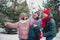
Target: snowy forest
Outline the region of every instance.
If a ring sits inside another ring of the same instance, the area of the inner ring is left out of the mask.
[[[20,13],[25,12],[29,15],[29,9],[27,4],[26,1],[21,2],[23,1],[11,0],[0,0],[0,28],[4,28],[8,34],[15,33],[16,31],[16,29],[8,28],[9,27],[4,27],[3,22],[8,22],[6,21],[11,22],[17,22],[19,18]],[[58,29],[60,26],[60,1],[58,0],[50,0],[50,2],[49,0],[45,6],[46,8],[49,7],[51,8],[51,12],[53,15],[54,20],[55,19],[57,26]]]

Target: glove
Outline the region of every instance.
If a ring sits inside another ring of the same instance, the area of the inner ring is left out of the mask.
[[[43,32],[41,32],[40,37],[41,40],[44,36],[43,37]]]

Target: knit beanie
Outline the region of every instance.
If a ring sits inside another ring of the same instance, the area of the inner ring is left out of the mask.
[[[45,8],[47,9],[44,9],[43,13],[49,15],[50,13],[50,8]]]
[[[21,19],[25,17],[26,16],[28,15],[25,13],[21,13],[20,16]]]

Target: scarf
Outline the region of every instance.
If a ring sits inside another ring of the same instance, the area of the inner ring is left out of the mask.
[[[42,28],[45,28],[46,27],[46,23],[50,20],[51,20],[51,17],[48,16],[48,17],[42,19]]]
[[[20,20],[21,23],[25,23],[29,20]]]

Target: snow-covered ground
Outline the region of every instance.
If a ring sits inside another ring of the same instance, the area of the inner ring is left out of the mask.
[[[19,40],[18,35],[19,34],[14,35],[2,34],[0,32],[0,40]],[[60,40],[60,31],[55,38],[52,40]]]
[[[55,38],[52,40],[60,40],[60,31]]]
[[[0,40],[19,40],[18,35],[19,34],[14,35],[2,34],[0,34]]]
[[[0,36],[0,40],[19,40],[18,35],[19,34],[9,34],[11,35],[7,34],[2,34],[1,32],[5,32],[6,31],[2,28],[0,28]]]
[[[0,33],[0,40],[19,40],[18,34],[9,34],[11,35],[7,34],[4,34]],[[60,40],[60,28],[59,31],[56,36],[53,40]],[[4,29],[0,28],[0,32],[4,32]],[[45,38],[44,37],[44,39],[45,39]]]
[[[19,34],[13,34],[7,35],[9,34],[4,34],[0,33],[0,40],[19,40],[18,35]],[[57,32],[57,36],[52,40],[60,40],[60,30],[58,34]]]
[[[60,40],[60,29],[59,27],[59,31],[56,36],[53,40]]]

